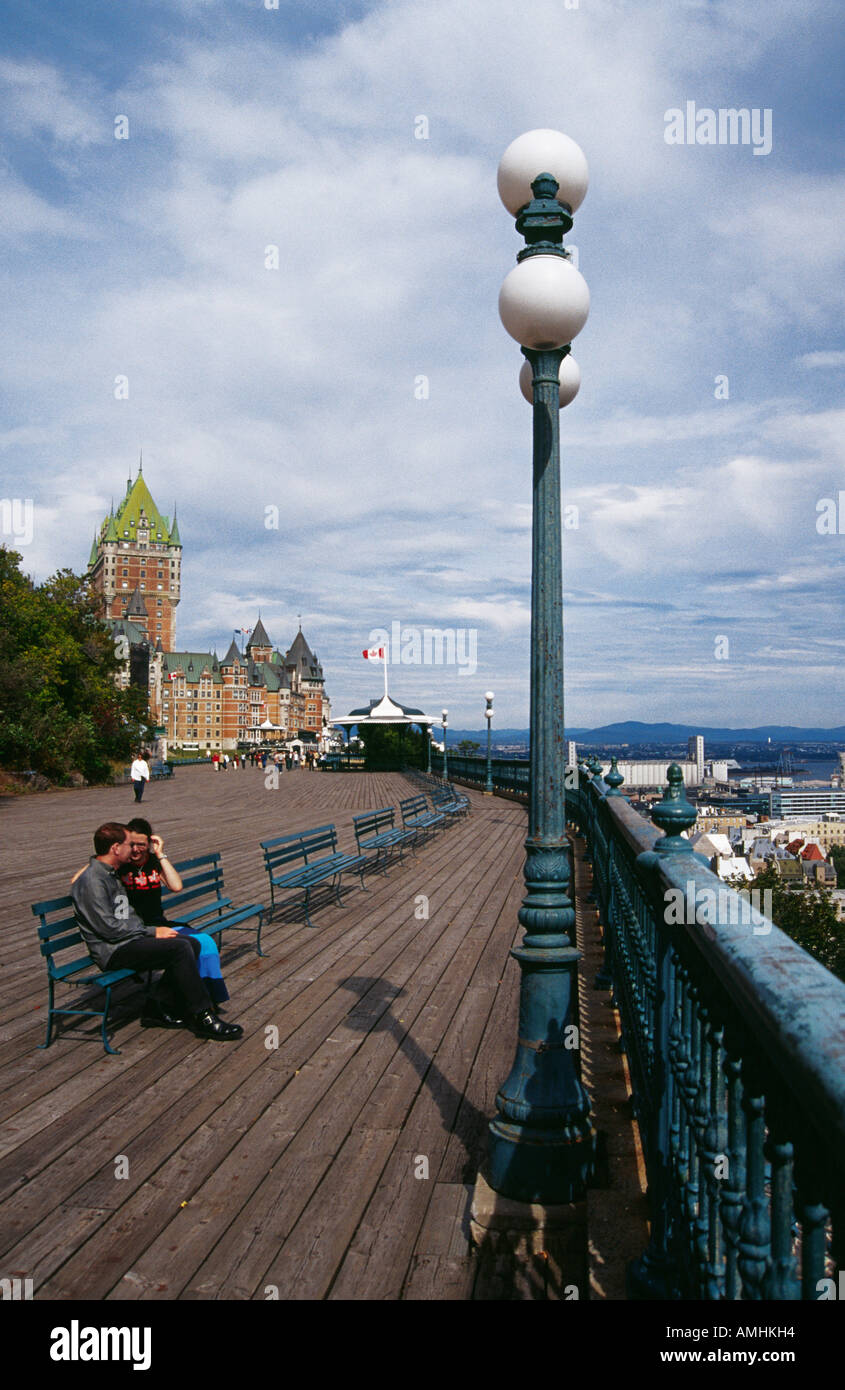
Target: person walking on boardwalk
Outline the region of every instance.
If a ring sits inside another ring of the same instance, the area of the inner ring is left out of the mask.
[[[140,749],[136,754],[130,769],[130,779],[132,783],[136,802],[141,803],[146,784],[150,778],[150,771],[149,766]]]
[[[208,992],[196,968],[199,944],[194,937],[180,935],[174,928],[165,925],[147,926],[131,906],[119,874],[130,862],[132,850],[128,826],[112,821],[98,827],[94,834],[95,855],[73,884],[71,889],[76,919],[90,953],[101,970],[126,968],[140,972],[163,970],[168,996],[178,1001],[179,1016],[171,1014],[163,1003],[150,999],[140,1022],[147,1027],[191,1027],[199,1038],[232,1042],[243,1035],[241,1026],[227,1023],[214,1016]]]

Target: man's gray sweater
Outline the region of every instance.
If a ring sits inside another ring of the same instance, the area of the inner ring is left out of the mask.
[[[102,969],[106,969],[112,956],[119,946],[140,936],[155,935],[155,925],[147,926],[130,905],[126,888],[115,871],[93,857],[88,867],[72,886],[71,893],[80,930],[92,957]]]

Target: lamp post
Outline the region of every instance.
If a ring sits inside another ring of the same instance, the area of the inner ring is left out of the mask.
[[[442,709],[442,725],[444,738],[443,759],[443,781],[448,780],[447,753],[447,723],[448,709]]]
[[[493,795],[492,769],[491,766],[491,721],[494,713],[493,708],[493,703],[494,695],[492,691],[485,694],[486,706],[485,715],[487,722],[487,756],[486,779],[484,795]]]
[[[576,1069],[578,1034],[571,1021],[575,967],[580,954],[573,944],[575,914],[569,895],[569,849],[566,835],[559,409],[576,395],[581,377],[570,357],[570,341],[584,325],[589,309],[589,291],[561,244],[588,186],[587,164],[580,147],[560,132],[541,130],[522,135],[507,148],[498,170],[499,193],[526,242],[500,291],[499,312],[505,329],[520,345],[527,361],[522,370],[522,390],[533,404],[533,485],[529,821],[524,876],[527,891],[518,915],[526,935],[513,953],[521,968],[519,1034],[513,1068],[496,1096],[497,1117],[490,1122],[489,1184],[496,1193],[525,1203],[564,1204],[580,1199],[594,1164],[595,1134],[590,1122],[590,1102]]]
[[[432,770],[431,759],[432,737],[432,730],[430,725],[426,726],[427,758],[427,773],[430,777]]]

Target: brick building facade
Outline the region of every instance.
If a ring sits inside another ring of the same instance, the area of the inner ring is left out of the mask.
[[[180,600],[182,547],[174,510],[173,523],[158,511],[139,467],[136,480],[128,479],[126,493],[116,511],[113,506],[94,537],[88,573],[125,664],[120,680],[148,687],[151,721],[163,730],[171,748],[231,751],[240,746],[298,738],[319,744],[331,718],[322,669],[300,629],[286,653],[275,649],[259,617],[243,653],[234,641],[221,661],[215,652],[192,652],[175,650],[175,610]]]

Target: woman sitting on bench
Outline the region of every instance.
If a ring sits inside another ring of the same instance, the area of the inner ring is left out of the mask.
[[[230,997],[222,975],[218,947],[212,936],[167,919],[162,905],[163,885],[173,892],[179,892],[183,886],[181,878],[165,854],[161,836],[153,833],[150,823],[142,818],[135,818],[128,823],[132,850],[130,860],[120,877],[126,888],[130,905],[146,925],[167,925],[178,932],[191,933],[201,946],[197,962],[199,974],[203,980],[215,1010]],[[80,870],[72,882],[84,871]]]

